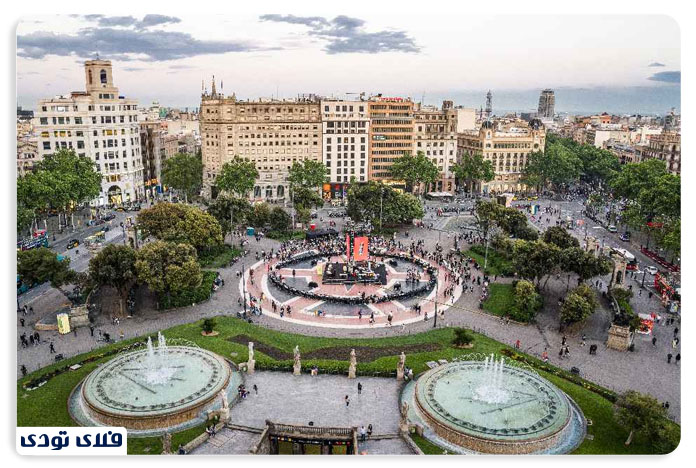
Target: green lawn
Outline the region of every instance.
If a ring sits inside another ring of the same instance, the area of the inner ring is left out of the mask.
[[[270,231],[265,234],[266,237],[282,242],[295,239],[301,240],[305,238],[305,232],[300,230],[301,231]]]
[[[200,333],[202,321],[174,327],[162,332],[169,338],[184,338],[238,363],[248,360],[248,348],[246,343],[231,342],[230,338],[240,335],[247,335],[257,344],[255,357],[258,369],[277,367],[291,369],[292,357],[285,360],[276,360],[258,350],[263,344],[291,355],[293,348],[298,344],[302,353],[334,347],[357,347],[388,348],[389,354],[369,362],[358,362],[358,374],[369,375],[379,372],[385,375],[394,371],[398,362],[399,347],[409,345],[438,344],[440,349],[407,354],[407,365],[417,373],[427,370],[426,362],[431,360],[450,359],[470,353],[515,352],[511,347],[474,332],[474,347],[468,351],[451,347],[455,332],[451,328],[439,329],[412,335],[382,338],[328,338],[289,334],[267,329],[230,317],[216,317],[216,328],[220,335],[205,338]],[[126,341],[62,361],[30,374],[18,381],[17,392],[17,426],[75,426],[67,411],[67,400],[72,389],[99,363],[108,360],[111,356],[102,356],[105,351],[126,345],[134,340]],[[586,417],[595,423],[587,429],[595,440],[585,440],[576,453],[618,454],[651,453],[651,446],[638,438],[627,448],[623,443],[628,435],[626,430],[616,424],[613,419],[613,407],[611,401],[567,379],[578,379],[565,371],[547,366],[559,375],[554,375],[539,369],[539,373],[557,385],[575,400],[582,409]],[[82,361],[89,356],[98,356],[97,360],[91,362],[76,371],[68,371],[51,378],[44,386],[32,391],[25,390],[22,384],[60,368]],[[348,362],[334,359],[303,359],[303,369],[317,364],[321,371],[347,373]],[[134,444],[129,453],[142,453],[145,447],[150,447],[150,454],[161,450],[161,441],[139,439]],[[204,425],[173,435],[172,447],[176,449],[180,440],[190,441],[203,431]],[[528,358],[532,366],[541,366],[542,362],[535,358]]]
[[[414,433],[409,435],[413,441],[421,450],[425,455],[441,455],[446,453],[445,449]]]
[[[483,268],[484,262],[487,266],[484,273],[491,275],[508,276],[514,274],[512,263],[489,246],[487,258],[487,263],[485,260],[485,246],[475,245],[463,254],[476,260],[479,265]]]
[[[502,317],[508,315],[514,304],[514,287],[510,284],[505,284],[491,283],[489,286],[489,297],[483,304],[484,310],[491,314]]]
[[[226,267],[237,257],[241,254],[241,249],[225,244],[212,251],[204,253],[199,256],[199,262],[202,268],[218,269]]]

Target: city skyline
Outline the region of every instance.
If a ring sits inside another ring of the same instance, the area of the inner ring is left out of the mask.
[[[438,104],[444,99],[453,99],[456,105],[478,108],[485,103],[485,91],[493,89],[494,112],[535,110],[540,90],[547,87],[557,90],[557,112],[584,113],[601,112],[661,114],[681,104],[679,29],[675,22],[667,16],[476,16],[477,21],[460,24],[454,19],[438,18],[437,32],[432,28],[435,17],[391,16],[296,16],[270,13],[244,17],[177,17],[160,15],[130,16],[75,15],[24,18],[17,27],[17,105],[33,109],[38,99],[71,92],[81,81],[81,63],[99,53],[101,58],[112,59],[122,93],[146,105],[155,99],[165,106],[195,108],[198,104],[202,79],[209,90],[211,75],[224,84],[223,91],[243,99],[276,96],[288,99],[307,92],[327,96],[364,92],[406,96],[428,104]],[[647,38],[640,32],[649,27],[657,33]],[[549,41],[560,36],[562,46]],[[221,33],[232,25],[235,33]],[[523,53],[530,48],[535,54]]]

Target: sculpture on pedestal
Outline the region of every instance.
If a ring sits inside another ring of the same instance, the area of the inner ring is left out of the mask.
[[[301,373],[301,358],[298,344],[294,349],[294,360],[293,371],[293,375],[300,375]]]
[[[405,364],[406,357],[404,352],[402,352],[400,356],[399,361],[397,365],[397,380],[400,381],[404,380],[404,376]]]
[[[248,343],[249,355],[247,365],[247,372],[251,374],[252,372],[253,374],[255,369],[254,350],[254,345],[253,341]]]
[[[350,355],[350,362],[348,374],[348,378],[351,379],[355,379],[356,377],[356,369],[357,363],[356,354],[354,349],[352,349]]]

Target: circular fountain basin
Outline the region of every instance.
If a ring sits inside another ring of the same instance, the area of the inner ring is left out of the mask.
[[[156,368],[152,368],[152,351],[143,350],[126,353],[99,367],[88,376],[81,387],[82,401],[92,417],[103,424],[141,430],[177,425],[194,418],[207,407],[228,384],[231,371],[224,359],[204,349],[184,346],[169,346],[163,351],[154,349],[154,358],[160,362]]]
[[[415,404],[420,415],[439,437],[460,446],[480,453],[527,453],[542,452],[550,447],[558,445],[571,420],[572,412],[570,400],[562,391],[532,371],[512,366],[498,368],[498,377],[482,362],[476,361],[450,363],[428,371],[417,380],[415,392]]]

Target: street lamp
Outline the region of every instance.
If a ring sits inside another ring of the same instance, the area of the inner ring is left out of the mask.
[[[243,302],[244,314],[246,316],[247,309],[246,304],[246,293],[245,282],[246,284],[245,277],[245,266],[246,265],[242,264],[242,276],[243,294],[242,298]]]
[[[433,328],[437,327],[438,305],[439,280],[439,270],[437,269],[435,270],[436,278],[436,290],[435,301],[434,322]]]

